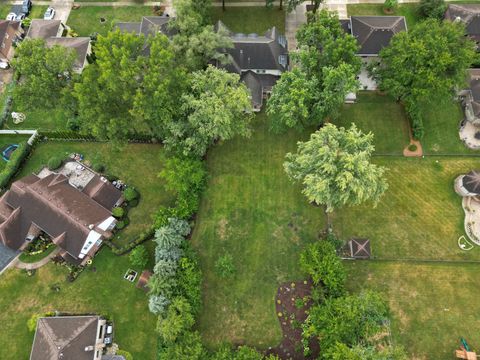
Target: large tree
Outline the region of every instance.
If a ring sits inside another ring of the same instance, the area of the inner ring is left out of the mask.
[[[199,1],[191,0],[175,0],[176,16],[176,20],[171,24],[177,32],[173,39],[173,45],[177,60],[192,71],[204,69],[211,60],[227,61],[220,49],[232,47],[232,43],[224,29],[215,29],[209,22],[211,4],[211,0],[203,0]]]
[[[165,128],[175,115],[179,99],[183,91],[186,78],[185,74],[180,67],[176,67],[172,48],[166,37],[160,34],[146,39],[142,36],[129,33],[123,33],[117,30],[104,37],[100,35],[95,48],[96,62],[84,70],[81,82],[76,84],[74,94],[78,102],[78,109],[83,131],[91,133],[100,138],[116,140],[125,140],[131,135],[136,133],[147,134],[153,137],[163,137]],[[148,44],[149,53],[145,52]]]
[[[386,304],[378,294],[371,292],[366,292],[359,295],[350,295],[343,297],[327,299],[323,304],[315,305],[310,309],[308,317],[303,326],[303,336],[308,339],[315,336],[319,341],[322,352],[322,358],[327,359],[331,359],[330,352],[340,343],[344,344],[349,347],[374,341],[374,336],[378,334],[384,327],[384,323],[387,318],[388,312],[388,308]]]
[[[28,39],[21,43],[16,50],[16,56],[12,62],[12,66],[21,77],[19,82],[14,89],[14,98],[16,103],[26,109],[39,108],[51,109],[59,104],[65,93],[71,91],[73,72],[73,66],[76,56],[75,51],[59,46],[47,47],[45,43],[42,39]]]
[[[249,123],[252,117],[249,112],[251,105],[248,90],[244,84],[239,81],[239,76],[214,67],[210,65],[206,70],[195,72],[192,76],[190,91],[181,98],[184,120],[172,124],[170,134],[165,142],[168,147],[177,149],[185,155],[203,156],[210,145],[219,140],[227,140],[236,135],[246,136],[250,135]]]
[[[459,22],[443,22],[433,19],[429,19],[417,25],[408,32],[400,32],[392,38],[389,46],[384,48],[380,53],[381,61],[381,66],[377,68],[375,74],[380,79],[380,87],[399,100],[411,98],[418,100],[446,98],[452,96],[452,92],[456,87],[464,85],[466,71],[476,59],[476,45],[470,38],[465,36],[465,27]]]
[[[385,168],[371,163],[371,156],[374,150],[372,133],[364,134],[353,124],[350,129],[338,128],[331,124],[327,124],[313,134],[307,142],[299,142],[297,153],[288,153],[284,165],[285,170],[290,179],[302,184],[303,188],[302,192],[310,202],[324,206],[328,219],[328,214],[338,207],[346,205],[356,205],[371,200],[376,203],[387,188],[387,184],[384,176]]]
[[[273,88],[272,95],[268,102],[267,112],[271,115],[273,130],[283,130],[289,128],[302,129],[307,126],[319,125],[327,118],[334,118],[338,116],[340,108],[347,94],[356,91],[358,84],[356,76],[360,69],[360,61],[356,54],[358,47],[356,40],[342,29],[337,14],[323,10],[313,14],[309,14],[308,22],[300,27],[297,33],[297,37],[300,50],[291,56],[294,68],[291,72],[285,72]]]

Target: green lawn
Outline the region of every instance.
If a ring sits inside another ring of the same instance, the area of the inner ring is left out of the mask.
[[[127,269],[131,267],[127,256],[114,256],[108,248],[104,248],[94,260],[95,272],[88,269],[83,272],[77,280],[72,283],[66,281],[67,272],[65,267],[57,266],[51,263],[38,270],[34,276],[29,277],[23,272],[15,269],[9,270],[0,277],[0,320],[3,326],[0,336],[0,359],[6,360],[28,359],[34,334],[29,332],[26,324],[32,314],[53,311],[81,314],[92,313],[110,316],[115,325],[115,341],[122,348],[132,353],[134,359],[154,359],[156,351],[156,337],[154,331],[157,318],[149,312],[147,296],[144,292],[136,288],[134,283],[128,282],[122,278]],[[58,284],[61,289],[58,293],[50,289],[53,284]]]
[[[228,8],[228,5],[226,11],[223,11],[221,7],[213,7],[211,16],[212,18],[212,22],[215,23],[219,20],[226,24],[229,29],[234,32],[245,33],[255,33],[262,34],[274,26],[282,33],[285,34],[285,11],[281,11],[276,7],[268,10],[266,7],[234,7]]]
[[[67,23],[73,30],[77,32],[79,36],[88,36],[93,33],[97,32],[102,35],[106,35],[115,22],[140,22],[143,15],[144,16],[149,16],[153,15],[152,7],[138,5],[140,6],[123,6],[119,7],[105,6],[83,6],[77,10],[72,10],[69,16]],[[103,23],[99,20],[102,18],[106,19]]]
[[[368,15],[383,16],[387,15],[383,11],[383,4],[351,4],[347,6],[347,10],[348,16],[357,15]],[[407,27],[411,28],[418,22],[421,20],[419,15],[417,11],[417,4],[399,4],[395,12],[390,15],[405,16],[407,24]]]
[[[349,271],[348,278],[349,287],[356,292],[369,288],[381,292],[388,301],[392,312],[392,334],[394,342],[403,345],[409,354],[409,359],[454,359],[453,352],[460,346],[459,337],[465,337],[469,345],[478,352],[480,348],[480,319],[478,315],[480,311],[478,277],[479,265],[455,264],[456,265],[376,262],[346,262]]]
[[[106,173],[116,175],[128,184],[137,188],[141,197],[139,205],[129,211],[128,216],[130,220],[130,224],[118,234],[114,241],[119,244],[123,244],[132,240],[152,224],[152,216],[160,205],[169,205],[173,195],[165,191],[163,181],[157,177],[165,161],[165,154],[161,145],[143,144],[132,144],[126,145],[121,148],[116,148],[111,145],[104,143],[74,142],[52,142],[42,143],[38,145],[22,170],[20,176],[24,176],[32,172],[38,171],[53,156],[62,156],[66,157],[73,152],[82,153],[86,159],[94,163],[103,163],[106,167]]]
[[[359,92],[357,96],[357,102],[354,104],[346,104],[338,120],[334,121],[337,126],[350,127],[351,123],[355,123],[357,127],[366,132],[371,132],[375,135],[374,142],[377,153],[384,154],[402,154],[405,147],[409,142],[409,133],[408,124],[403,107],[386,96],[379,96],[372,92]]]
[[[14,124],[11,118],[8,118],[4,125],[4,129],[12,129],[47,130],[66,130],[67,128],[68,114],[63,109],[59,108],[51,110],[36,109],[34,110],[25,110],[19,107],[15,107],[15,101],[11,110],[24,113],[26,117],[24,121],[18,124]]]
[[[457,158],[429,157],[425,158],[375,157],[375,163],[389,167],[387,175],[389,188],[376,208],[372,209],[370,204],[355,207],[338,209],[334,216],[334,230],[339,233],[342,239],[347,239],[354,235],[371,239],[373,255],[379,258],[451,259],[480,259],[480,248],[476,247],[472,251],[464,252],[459,249],[457,243],[458,237],[464,234],[463,226],[464,216],[460,197],[453,191],[453,183],[456,176],[480,167],[480,158]]]
[[[282,164],[286,153],[295,150],[297,141],[308,136],[308,132],[300,136],[293,132],[278,137],[269,133],[264,114],[260,114],[251,139],[235,139],[215,147],[208,153],[207,162],[209,176],[208,187],[203,196],[192,238],[192,242],[200,257],[200,263],[204,278],[203,290],[204,308],[198,320],[198,327],[207,346],[216,347],[223,341],[252,345],[262,349],[277,345],[281,339],[281,331],[275,311],[274,299],[278,285],[283,282],[303,278],[298,266],[299,254],[307,243],[315,240],[325,225],[322,210],[308,204],[297,186],[292,185],[285,175]],[[216,275],[214,268],[217,258],[229,252],[233,257],[236,270],[234,278],[225,280]]]

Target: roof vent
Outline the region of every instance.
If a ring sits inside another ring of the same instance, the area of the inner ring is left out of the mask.
[[[85,347],[85,352],[92,351],[94,350],[94,346],[90,345],[90,346]]]
[[[89,226],[88,224],[88,228],[92,230],[94,228],[94,224],[90,224]]]

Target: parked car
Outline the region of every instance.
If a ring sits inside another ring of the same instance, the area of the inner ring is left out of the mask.
[[[31,0],[23,0],[22,4],[13,5],[8,16],[7,15],[7,20],[23,20],[30,12],[32,5],[32,4]],[[11,19],[12,14],[15,14],[15,18]]]
[[[53,20],[55,16],[55,9],[52,7],[48,7],[45,13],[44,14],[44,20]]]

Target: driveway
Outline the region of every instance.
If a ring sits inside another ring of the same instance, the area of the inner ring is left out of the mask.
[[[51,1],[51,5],[55,10],[56,11],[55,18],[57,20],[61,20],[64,25],[67,21],[73,4],[73,0],[53,0]]]

